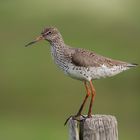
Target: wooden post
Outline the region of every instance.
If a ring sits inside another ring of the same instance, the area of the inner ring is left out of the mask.
[[[70,140],[118,140],[118,134],[117,125],[117,121],[115,117],[110,115],[93,115],[92,118],[88,118],[84,120],[81,116],[80,122],[75,120],[72,118],[70,118],[68,123],[69,125],[69,136]]]

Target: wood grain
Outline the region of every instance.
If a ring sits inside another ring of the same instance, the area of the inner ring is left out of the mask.
[[[82,116],[80,119],[80,122],[71,118],[70,119],[68,123],[69,125],[69,139],[72,140],[118,140],[118,136],[117,121],[115,117],[110,115],[92,115],[92,118],[88,118],[83,120]]]

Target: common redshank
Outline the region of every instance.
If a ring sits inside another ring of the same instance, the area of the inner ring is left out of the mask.
[[[60,33],[56,27],[46,27],[42,32],[40,36],[38,37],[33,41],[27,44],[26,47],[37,42],[41,40],[45,40],[49,42],[51,46],[51,52],[55,62],[64,72],[67,75],[73,78],[83,81],[86,91],[86,95],[77,114],[74,116],[77,117],[81,116],[81,113],[86,102],[88,97],[91,95],[91,98],[88,112],[87,117],[91,117],[93,101],[96,93],[92,81],[93,80],[108,77],[110,77],[136,66],[138,64],[134,64],[116,60],[105,57],[95,53],[96,52],[91,51],[81,48],[73,48],[65,44],[63,39]]]

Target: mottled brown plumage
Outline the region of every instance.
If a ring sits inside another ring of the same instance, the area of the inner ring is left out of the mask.
[[[79,66],[88,67],[99,67],[104,64],[105,65],[108,67],[111,67],[115,65],[116,66],[120,65],[123,66],[127,66],[128,64],[128,63],[116,60],[111,59],[97,54],[93,52],[83,49],[75,49],[75,53],[72,56],[72,61],[75,65]]]

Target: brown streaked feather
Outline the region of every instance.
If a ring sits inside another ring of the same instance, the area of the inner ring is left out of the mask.
[[[72,56],[72,61],[76,66],[91,67],[98,67],[104,64],[105,65],[108,67],[123,65],[121,66],[127,66],[128,64],[128,63],[121,61],[111,59],[97,54],[91,51],[90,51],[83,49],[75,49],[75,53]]]

